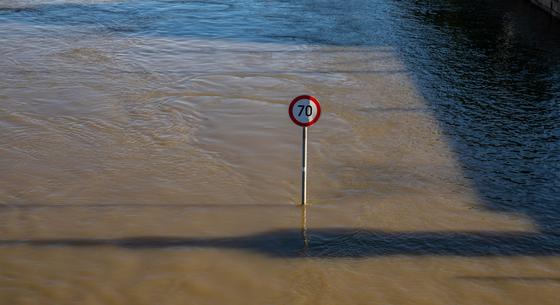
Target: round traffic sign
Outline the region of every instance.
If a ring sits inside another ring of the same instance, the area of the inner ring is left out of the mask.
[[[319,119],[321,114],[321,107],[319,101],[315,97],[308,95],[301,95],[292,100],[289,107],[289,114],[291,119],[295,124],[303,127],[307,127],[311,126],[316,123]]]

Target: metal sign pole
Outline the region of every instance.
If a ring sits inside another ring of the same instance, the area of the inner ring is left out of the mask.
[[[319,120],[321,113],[321,107],[319,102],[315,97],[308,95],[301,95],[292,100],[289,106],[288,111],[290,118],[293,122],[295,124],[303,128],[302,133],[302,174],[301,197],[301,205],[306,205],[307,177],[307,128],[315,124]]]
[[[303,127],[302,146],[302,205],[305,205],[306,203],[307,177],[307,127]]]

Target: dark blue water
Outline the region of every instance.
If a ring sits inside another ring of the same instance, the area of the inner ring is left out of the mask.
[[[402,11],[414,16],[403,28],[408,44],[401,44],[403,58],[414,72],[419,86],[436,113],[439,121],[451,142],[465,172],[473,182],[487,209],[495,211],[525,214],[533,219],[541,230],[558,232],[560,228],[560,41],[560,22],[548,16],[525,1],[431,1],[430,4],[418,4]]]

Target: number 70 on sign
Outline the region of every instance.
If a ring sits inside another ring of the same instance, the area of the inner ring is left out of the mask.
[[[296,125],[304,127],[308,127],[316,123],[320,117],[321,113],[321,107],[319,101],[315,97],[308,95],[302,95],[295,98],[291,103],[289,107],[289,114],[291,119]]]

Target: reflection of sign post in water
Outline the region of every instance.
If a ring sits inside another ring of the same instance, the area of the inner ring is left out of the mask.
[[[319,101],[315,97],[307,95],[302,95],[295,98],[291,103],[289,107],[289,114],[292,121],[297,125],[303,127],[302,156],[302,205],[306,205],[306,184],[307,172],[306,174],[307,166],[307,127],[311,126],[319,120],[321,113],[321,109]]]

